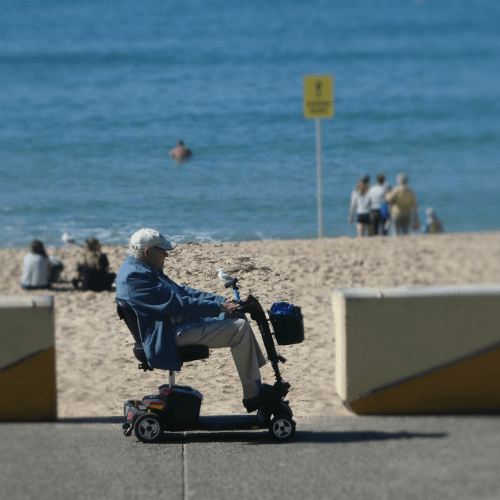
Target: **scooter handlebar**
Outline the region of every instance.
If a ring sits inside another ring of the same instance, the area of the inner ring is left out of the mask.
[[[251,312],[253,309],[254,311],[254,305],[253,303],[249,303],[247,304],[243,304],[238,307],[237,310],[240,313],[244,313]]]
[[[238,278],[234,278],[233,280],[229,281],[227,281],[224,285],[225,288],[235,287],[238,280]]]

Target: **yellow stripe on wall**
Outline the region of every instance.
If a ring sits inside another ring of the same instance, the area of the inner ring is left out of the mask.
[[[7,421],[11,420],[20,421],[51,421],[57,419],[56,387],[55,356],[55,350],[53,346],[0,372],[0,421]]]
[[[450,414],[479,413],[500,413],[500,348],[495,348],[490,351],[439,369],[427,374],[389,388],[377,391],[349,402],[348,405],[355,413],[364,415],[385,414]]]

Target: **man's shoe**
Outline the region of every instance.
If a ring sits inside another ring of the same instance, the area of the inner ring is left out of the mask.
[[[284,397],[288,393],[288,389],[280,389],[276,390],[271,386],[264,384],[260,391],[258,395],[252,398],[244,399],[242,402],[248,413],[258,410],[263,404],[268,403],[274,401],[278,401]]]

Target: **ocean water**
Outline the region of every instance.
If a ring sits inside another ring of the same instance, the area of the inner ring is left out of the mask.
[[[125,244],[129,236],[140,227],[153,227],[179,242],[317,237],[318,229],[315,121],[303,117],[303,76],[309,74],[332,74],[335,79],[335,117],[322,120],[323,235],[327,236],[355,235],[355,227],[347,223],[350,194],[360,174],[384,172],[393,186],[398,172],[406,172],[419,200],[421,219],[427,206],[433,206],[449,232],[499,230],[500,203],[500,4],[494,0],[377,0],[307,0],[232,2],[192,0],[87,0],[79,3],[60,0],[3,2],[0,33],[0,246],[24,247],[37,237],[50,246],[62,245],[61,236],[66,231],[79,240],[95,235],[105,244]],[[181,138],[195,153],[191,162],[175,164],[166,154]]]

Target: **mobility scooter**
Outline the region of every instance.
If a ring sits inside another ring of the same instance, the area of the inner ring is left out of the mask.
[[[282,379],[278,364],[287,362],[285,358],[277,353],[269,322],[273,328],[277,345],[286,345],[300,343],[304,340],[303,320],[300,308],[284,302],[275,302],[268,312],[269,321],[264,310],[257,299],[251,295],[244,300],[240,300],[237,283],[239,279],[235,278],[225,283],[225,288],[231,288],[239,305],[237,310],[241,315],[248,313],[258,325],[268,357],[274,370],[276,381],[273,387],[281,397],[254,409],[258,413],[249,415],[199,416],[203,396],[192,387],[175,385],[175,372],[170,371],[169,383],[158,387],[158,393],[146,396],[139,400],[127,400],[124,404],[125,422],[123,426],[124,435],[128,437],[134,432],[137,438],[144,443],[153,443],[160,440],[165,431],[174,432],[195,430],[208,431],[269,429],[270,436],[279,442],[286,442],[295,435],[296,423],[292,418],[293,414],[288,402],[284,399],[291,385]],[[135,312],[128,303],[117,299],[117,311],[120,319],[124,320],[135,341],[133,351],[140,363],[138,368],[144,371],[152,371],[142,346]],[[200,345],[178,347],[182,361],[187,362],[210,357],[208,347]]]

